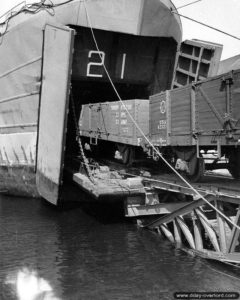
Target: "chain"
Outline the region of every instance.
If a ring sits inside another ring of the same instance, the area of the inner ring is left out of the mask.
[[[71,91],[70,96],[71,100],[73,115],[74,122],[75,124],[76,134],[76,138],[79,146],[81,158],[82,158],[83,162],[84,165],[88,176],[92,182],[94,181],[87,157],[85,155],[80,135],[80,131],[77,119],[75,105],[73,97],[72,90]]]

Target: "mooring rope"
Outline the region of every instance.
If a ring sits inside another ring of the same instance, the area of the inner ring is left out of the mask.
[[[120,102],[130,118],[137,129],[147,142],[152,148],[155,152],[165,163],[187,186],[193,190],[196,195],[202,199],[220,215],[226,220],[239,230],[240,230],[240,227],[236,224],[218,209],[213,205],[203,196],[172,166],[162,155],[159,151],[152,143],[147,137],[142,130],[129,111],[124,102],[120,96],[116,88],[106,67],[102,56],[101,56],[99,47],[94,33],[91,20],[89,15],[88,10],[86,3],[87,1],[85,0],[83,1],[86,13],[88,24],[89,24],[93,39],[100,58],[104,69],[112,87],[116,94]]]

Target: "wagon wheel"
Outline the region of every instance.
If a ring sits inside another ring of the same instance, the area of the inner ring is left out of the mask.
[[[121,154],[122,158],[123,164],[127,165],[131,165],[133,160],[133,150],[131,146],[125,145],[119,145],[118,143],[118,148]]]
[[[124,149],[125,150],[121,152],[123,164],[126,164],[124,165],[128,164],[130,156],[130,149],[131,148],[127,147]]]
[[[240,148],[239,148],[237,149],[236,149],[230,153],[229,158],[228,169],[230,173],[234,179],[240,179]]]
[[[189,162],[189,173],[187,173],[187,177],[190,181],[195,182],[201,181],[202,177],[203,178],[205,170],[205,167],[204,158],[200,157],[199,159],[197,156],[198,155],[194,155]]]

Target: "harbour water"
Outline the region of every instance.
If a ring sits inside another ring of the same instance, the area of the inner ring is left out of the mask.
[[[14,198],[1,196],[0,201],[0,300],[18,299],[22,300],[43,299],[79,300],[104,299],[116,300],[139,299],[156,300],[174,299],[174,293],[183,291],[196,292],[214,292],[221,291],[240,292],[240,274],[233,270],[225,269],[222,265],[214,264],[202,259],[190,256],[175,248],[167,241],[155,234],[138,228],[135,223],[120,217],[116,212],[106,207],[100,210],[78,206],[70,209],[59,210],[48,205],[42,200],[36,199]]]

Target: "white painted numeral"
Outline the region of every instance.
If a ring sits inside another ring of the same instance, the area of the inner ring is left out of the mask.
[[[88,56],[88,58],[91,58],[93,54],[94,55],[98,55],[99,59],[101,56],[101,62],[89,62],[87,66],[87,76],[90,77],[103,77],[103,75],[101,74],[95,74],[91,73],[91,68],[92,66],[96,66],[100,67],[104,65],[105,61],[105,53],[102,51],[89,51]]]
[[[126,60],[126,53],[123,54],[122,62],[121,75],[121,79],[125,78],[124,77],[125,70]]]

